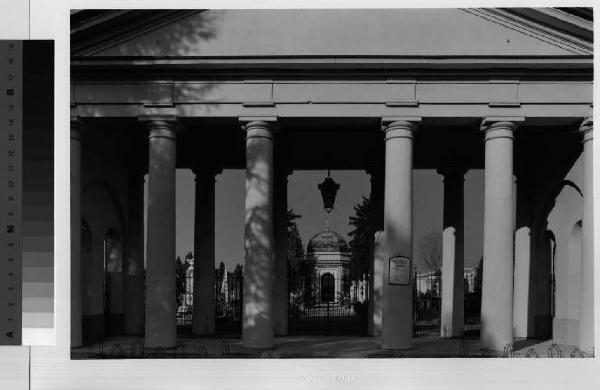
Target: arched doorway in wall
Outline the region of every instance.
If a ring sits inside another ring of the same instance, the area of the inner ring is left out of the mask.
[[[82,218],[86,221],[81,226],[89,226],[91,236],[87,245],[88,249],[82,248],[82,285],[84,289],[84,301],[82,325],[93,340],[98,340],[107,335],[122,333],[123,325],[123,278],[122,265],[125,219],[121,199],[111,184],[105,180],[97,178],[92,180],[82,188]],[[82,240],[86,241],[85,232],[82,232]],[[111,283],[107,283],[107,279],[111,279]],[[112,288],[112,293],[108,287]]]
[[[542,200],[538,202],[535,220],[531,232],[532,236],[529,299],[529,337],[540,339],[552,339],[558,342],[564,342],[570,330],[567,318],[572,316],[567,313],[572,311],[571,303],[572,295],[569,291],[573,290],[570,265],[573,251],[573,239],[569,238],[581,206],[581,190],[573,181],[562,179],[549,186]]]
[[[321,303],[333,302],[335,298],[335,278],[331,273],[327,272],[321,276]]]
[[[106,232],[104,239],[104,312],[106,331],[107,335],[111,335],[122,334],[123,328],[123,275],[122,246],[121,238],[116,229],[112,228]]]

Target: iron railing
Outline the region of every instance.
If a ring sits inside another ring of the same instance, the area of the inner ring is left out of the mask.
[[[300,298],[289,302],[288,313],[289,317],[288,322],[288,332],[291,334],[316,334],[357,335],[361,336],[366,335],[367,327],[367,306],[363,304],[357,303],[352,304],[348,303],[343,304],[339,303],[330,302],[312,305],[304,304]]]
[[[305,303],[301,296],[295,296],[289,300],[288,311],[288,328],[290,334],[317,334],[366,335],[368,320],[368,302],[354,302],[313,304]],[[228,334],[237,335],[241,334],[241,330],[243,303],[243,278],[241,274],[228,273],[227,289],[223,289],[223,282],[216,279],[215,288],[215,301],[216,333],[221,334]],[[415,292],[413,298],[413,337],[435,337],[444,332],[440,328],[441,310],[441,297],[428,293],[424,294]],[[464,300],[464,337],[475,337],[479,336],[481,298],[480,294],[467,293]],[[178,333],[187,333],[191,331],[192,319],[192,309],[189,305],[186,309],[180,309],[177,314]]]

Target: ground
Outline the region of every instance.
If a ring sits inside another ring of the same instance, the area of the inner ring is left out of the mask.
[[[273,350],[258,351],[250,350],[243,347],[239,338],[202,337],[178,338],[177,347],[168,349],[155,349],[143,348],[143,339],[134,337],[116,337],[104,339],[102,343],[72,349],[72,359],[119,358],[386,358],[399,357],[422,358],[463,357],[500,357],[511,358],[592,357],[591,354],[583,353],[573,346],[555,344],[550,340],[543,341],[527,339],[515,341],[513,348],[508,347],[503,351],[483,351],[478,339],[444,339],[437,337],[417,338],[413,339],[413,348],[409,350],[393,351],[381,349],[381,338],[375,337],[325,336],[286,336],[276,338]]]

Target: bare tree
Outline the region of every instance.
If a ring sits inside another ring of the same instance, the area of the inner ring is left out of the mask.
[[[430,271],[440,271],[442,266],[442,234],[438,231],[432,231],[422,236],[418,241],[417,246],[418,254]]]

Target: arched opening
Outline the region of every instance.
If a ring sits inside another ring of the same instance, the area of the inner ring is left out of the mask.
[[[107,335],[112,335],[121,334],[123,330],[123,273],[122,250],[122,245],[120,236],[116,230],[112,228],[105,234],[104,241],[104,311],[106,329]]]
[[[331,273],[327,272],[321,276],[321,302],[324,303],[329,302],[333,302],[335,297],[335,278]]]
[[[566,343],[568,339],[577,340],[579,304],[581,240],[577,225],[580,218],[582,203],[581,192],[575,183],[568,180],[561,180],[550,188],[540,205],[540,211],[544,212],[537,219],[534,232],[536,236],[531,269],[531,292],[532,322],[535,327],[534,337],[543,339],[551,337],[555,342]],[[546,327],[549,335],[540,326],[541,318],[546,315],[552,320],[550,325]],[[550,291],[544,290],[543,284],[548,282],[549,277]]]
[[[122,232],[124,232],[125,219],[120,199],[110,182],[96,178],[82,188],[82,217],[88,223],[81,226],[88,226],[92,234],[88,238],[87,249],[82,248],[83,263],[82,268],[82,284],[85,294],[82,320],[83,332],[89,334],[92,340],[98,340],[107,335],[122,334],[124,313],[123,306],[123,242]]]

